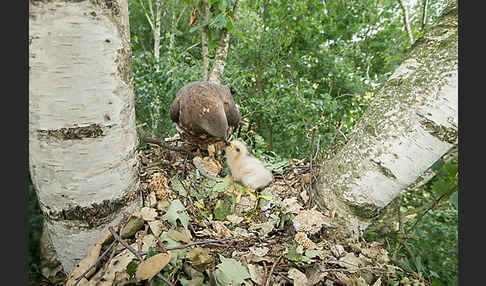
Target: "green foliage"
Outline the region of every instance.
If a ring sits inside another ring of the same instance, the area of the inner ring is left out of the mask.
[[[29,175],[28,188],[28,254],[29,276],[29,281],[36,282],[41,282],[40,265],[40,239],[42,235],[43,218],[41,212],[34,187],[31,181]]]
[[[406,240],[399,238],[400,234],[394,231],[379,235],[375,233],[367,235],[368,240],[382,240],[388,243],[388,247],[391,258],[396,251],[396,247],[400,246],[400,250],[396,254],[396,258],[394,262],[406,272],[413,273],[425,280],[427,285],[458,285],[458,216],[457,205],[450,199],[443,197],[438,206],[430,210],[422,217],[420,221],[408,235],[415,238]],[[438,199],[457,184],[456,176],[458,164],[457,158],[446,163],[441,159],[431,168],[438,174],[417,192],[406,193],[403,197],[401,203],[401,209],[402,213],[416,214],[412,219],[408,219],[404,224],[404,230],[409,230],[421,215]],[[406,215],[405,219],[411,217]],[[455,190],[454,194],[459,193]]]
[[[138,52],[134,51],[132,59],[134,91],[135,95],[136,113],[137,124],[145,123],[149,124],[144,129],[158,137],[173,135],[175,131],[175,125],[170,119],[170,104],[175,97],[179,89],[185,84],[189,82],[198,80],[201,72],[199,67],[196,64],[196,60],[187,52],[182,52],[173,57],[161,57],[159,63],[155,62],[153,55],[149,52],[144,51]],[[159,71],[155,70],[157,65],[159,66]]]
[[[307,156],[309,148],[311,127],[318,126],[317,141],[322,149],[328,147],[341,123],[344,134],[356,123],[386,79],[404,58],[410,45],[402,23],[401,11],[397,1],[387,0],[293,1],[239,0],[237,20],[232,20],[234,0],[210,0],[211,17],[208,22],[203,22],[201,15],[198,23],[190,28],[187,20],[189,12],[180,15],[184,17],[175,28],[177,45],[170,50],[168,46],[168,35],[172,32],[170,20],[163,20],[162,30],[161,59],[157,64],[151,57],[150,29],[138,1],[131,1],[129,6],[134,64],[134,82],[136,101],[137,123],[148,123],[144,130],[156,136],[174,135],[175,127],[168,117],[169,105],[180,87],[189,82],[201,79],[202,58],[200,44],[187,51],[183,50],[200,42],[200,27],[208,26],[210,58],[213,57],[221,29],[226,28],[231,32],[231,42],[223,81],[234,91],[235,100],[240,106],[244,121],[240,136],[246,141],[253,141],[258,134],[265,142],[265,149],[286,158]],[[164,7],[164,19],[180,13],[184,4],[187,11],[192,10],[193,1],[178,3],[169,0]],[[416,36],[420,36],[421,2],[411,8],[412,22]],[[430,0],[427,19],[429,23],[436,17],[444,0]],[[201,1],[196,1],[198,11],[202,11]]]
[[[226,258],[220,254],[219,256],[221,263],[217,265],[214,274],[217,285],[241,285],[245,280],[250,278],[247,268],[243,266],[240,262],[234,259],[230,258]]]
[[[187,229],[189,221],[189,217],[183,205],[180,200],[175,200],[173,201],[172,201],[170,206],[166,213],[162,218],[165,219],[175,227],[177,227],[177,221],[178,221],[182,224],[185,229]]]
[[[135,277],[136,270],[140,262],[134,259],[128,264],[125,270],[126,274],[127,272],[128,277],[133,278]]]

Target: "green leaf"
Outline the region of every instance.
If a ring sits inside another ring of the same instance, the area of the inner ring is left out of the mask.
[[[455,206],[456,209],[458,209],[458,190],[456,190],[450,197],[449,199],[451,203]]]
[[[219,6],[220,11],[222,11],[222,12],[226,10],[228,3],[226,0],[222,0],[220,1],[218,6]]]
[[[216,266],[216,270],[214,274],[217,284],[222,286],[231,285],[239,285],[245,281],[243,280],[250,278],[249,272],[248,272],[247,268],[243,266],[240,262],[234,259],[230,258],[226,258],[220,254],[219,256],[221,263]]]
[[[125,271],[130,278],[133,278],[135,275],[136,270],[139,264],[139,262],[138,261],[134,259],[128,264],[125,270]]]
[[[215,220],[224,221],[228,215],[233,214],[235,210],[235,204],[234,199],[230,196],[225,196],[223,200],[218,200],[218,201],[214,209],[214,218]]]
[[[171,203],[171,204],[167,212],[162,218],[165,219],[175,227],[177,227],[177,221],[178,219],[185,229],[187,229],[189,221],[189,216],[185,210],[185,208],[181,202],[180,200],[176,200]]]
[[[182,196],[186,196],[187,195],[187,191],[186,190],[182,184],[182,183],[180,180],[178,175],[174,175],[176,176],[172,177],[170,182],[171,182],[172,189],[178,192],[178,194]]]
[[[154,249],[153,247],[149,247],[149,250],[148,248],[146,259],[147,259],[157,254],[158,254]]]
[[[299,262],[303,261],[303,256],[301,252],[299,254],[299,252],[296,245],[294,245],[292,244],[288,246],[288,250],[284,257],[289,260]]]

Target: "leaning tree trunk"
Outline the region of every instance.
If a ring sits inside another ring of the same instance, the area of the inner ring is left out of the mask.
[[[139,181],[137,174],[137,137],[135,127],[134,97],[132,87],[131,58],[127,0],[102,1],[91,0],[87,1],[33,1],[29,26],[29,168],[52,243],[64,270],[68,272],[84,257],[108,226],[116,224],[137,206],[137,192]]]
[[[425,35],[417,40],[413,46],[410,55],[388,80],[371,105],[353,130],[351,137],[342,150],[322,166],[319,181],[317,201],[323,207],[329,209],[336,207],[336,218],[345,232],[357,234],[368,226],[384,207],[424,173],[428,168],[457,143],[458,103],[458,36],[457,32],[458,18],[456,1],[452,0],[435,25],[430,28]]]

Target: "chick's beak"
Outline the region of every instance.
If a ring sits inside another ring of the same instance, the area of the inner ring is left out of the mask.
[[[231,145],[229,141],[227,139],[225,135],[223,138],[223,140],[226,146],[230,146]]]

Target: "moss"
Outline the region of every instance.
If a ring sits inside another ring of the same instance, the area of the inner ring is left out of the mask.
[[[427,132],[438,139],[444,142],[450,143],[451,144],[455,144],[457,140],[458,136],[458,132],[457,132],[456,128],[449,128],[439,125],[436,124],[432,121],[424,117],[422,117],[420,121],[419,121]]]
[[[131,202],[138,198],[137,192],[128,193],[121,198],[114,200],[106,200],[100,203],[94,203],[90,206],[85,207],[77,206],[55,212],[50,210],[46,217],[49,220],[70,220],[79,221],[83,223],[86,223],[88,228],[91,228],[99,226],[107,222],[107,220],[111,215],[116,214],[124,207],[130,205]]]
[[[96,138],[104,135],[104,131],[105,127],[103,127],[97,124],[93,124],[83,127],[79,127],[65,128],[50,130],[38,130],[37,132],[39,140],[49,140],[55,138],[62,140],[79,140],[87,138]]]

